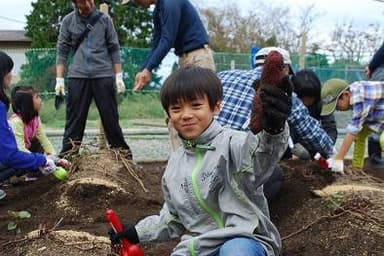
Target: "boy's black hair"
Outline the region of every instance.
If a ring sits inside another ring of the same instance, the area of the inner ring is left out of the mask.
[[[299,71],[298,71],[295,76],[292,77],[292,82],[294,87],[294,91],[300,99],[304,97],[313,97],[315,100],[315,102],[319,102],[321,99],[321,83],[315,72],[309,69],[303,69]]]
[[[33,96],[38,93],[37,92],[32,86],[16,86],[11,90],[11,95],[12,109],[14,113],[20,115],[23,122],[27,124],[37,116],[38,116],[38,112],[34,109]]]
[[[169,106],[177,103],[181,101],[191,101],[202,97],[207,96],[210,108],[213,110],[217,102],[221,101],[223,92],[222,91],[222,85],[220,80],[212,70],[196,66],[187,66],[174,71],[165,81],[160,90],[160,97],[163,108],[169,115]]]
[[[0,101],[4,103],[8,111],[9,108],[10,100],[6,94],[4,84],[3,85],[4,77],[9,73],[10,73],[13,68],[14,64],[10,56],[8,56],[5,52],[1,51],[0,52]]]

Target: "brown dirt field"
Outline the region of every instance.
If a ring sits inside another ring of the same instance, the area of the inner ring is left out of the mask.
[[[104,217],[105,211],[108,207],[113,208],[122,219],[134,222],[148,215],[157,214],[163,202],[160,187],[160,180],[167,162],[139,163],[130,174],[116,153],[109,152],[101,152],[83,156],[74,164],[67,182],[58,181],[53,176],[43,177],[33,182],[24,182],[4,187],[8,196],[0,202],[0,255],[46,256],[57,255],[112,255],[107,234],[109,226]],[[327,255],[384,255],[384,193],[379,190],[384,188],[382,172],[368,169],[363,172],[349,171],[347,175],[341,176],[319,170],[314,163],[295,160],[287,160],[280,163],[285,173],[285,182],[281,191],[270,205],[271,217],[278,228],[283,239],[283,248],[282,255],[306,255],[310,256]],[[143,245],[145,255],[169,255],[177,240],[168,242]],[[25,210],[31,213],[31,217],[27,219],[13,219],[7,212]],[[328,185],[332,185],[326,197],[318,197],[312,191],[322,189]],[[7,225],[12,220],[17,221],[18,231],[7,231]],[[355,190],[345,191],[345,185],[354,186]],[[145,192],[138,179],[142,181],[147,192]]]

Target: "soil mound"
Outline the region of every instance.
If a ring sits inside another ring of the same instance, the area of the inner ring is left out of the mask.
[[[9,255],[43,256],[50,256],[54,255],[69,256],[77,255],[81,256],[98,255],[106,255],[111,254],[111,251],[109,243],[109,238],[91,235],[85,232],[73,231],[70,230],[66,231],[49,231],[39,230],[28,233],[24,239],[20,239],[15,247],[6,254]],[[4,246],[6,250],[8,246]]]
[[[285,182],[283,188],[278,196],[271,204],[271,217],[281,233],[283,241],[283,255],[309,255],[313,256],[328,255],[382,255],[384,251],[384,200],[383,180],[379,177],[370,175],[371,170],[357,171],[347,167],[347,175],[340,176],[319,169],[315,164],[296,160],[289,160],[282,163],[285,175]]]

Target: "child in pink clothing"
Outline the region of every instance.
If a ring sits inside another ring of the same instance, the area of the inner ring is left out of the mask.
[[[55,156],[56,154],[53,146],[46,135],[39,116],[39,112],[42,106],[42,101],[37,91],[31,86],[15,86],[11,92],[11,103],[14,114],[10,117],[9,121],[16,139],[18,149],[25,152],[35,152],[42,153],[55,160],[56,164],[62,166],[66,169],[70,168],[70,163],[64,159],[59,159]],[[26,180],[33,180],[37,178],[30,174],[26,176]]]
[[[31,86],[17,86],[12,89],[11,95],[12,107],[14,113],[9,120],[16,138],[17,144],[19,149],[26,152],[39,152],[48,155],[55,155],[54,147],[47,137],[40,119],[39,114],[42,104],[41,98],[36,90]]]
[[[0,51],[0,143],[0,182],[4,181],[15,175],[18,176],[27,173],[31,170],[39,170],[45,174],[50,174],[56,169],[56,165],[52,159],[48,158],[41,154],[37,153],[27,153],[19,150],[10,126],[7,120],[7,114],[10,104],[10,100],[5,91],[10,88],[12,76],[11,72],[13,67],[13,60],[4,52]],[[6,192],[0,189],[0,200],[6,197]]]

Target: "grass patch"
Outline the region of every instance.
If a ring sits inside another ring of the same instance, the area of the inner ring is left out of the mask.
[[[159,98],[159,92],[139,92],[137,93],[128,93],[125,95],[118,95],[119,107],[119,120],[122,127],[127,128],[132,127],[136,119],[164,120],[164,114]],[[40,112],[40,116],[42,121],[46,127],[58,129],[64,128],[65,124],[65,108],[64,104],[58,111],[54,107],[54,96],[51,95],[43,98],[43,106]],[[87,128],[97,128],[99,124],[99,114],[95,104],[92,102],[88,115],[87,122]]]

